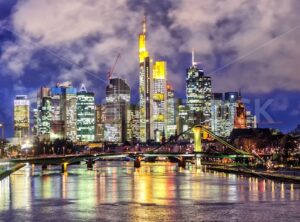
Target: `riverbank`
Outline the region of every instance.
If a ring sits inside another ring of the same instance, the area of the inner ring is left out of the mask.
[[[266,179],[277,180],[275,181],[294,183],[300,183],[300,176],[289,175],[279,174],[281,173],[276,173],[276,171],[260,171],[244,168],[246,167],[234,167],[218,166],[214,166],[208,165],[207,167],[208,169],[217,171],[221,172],[230,173],[255,177]]]
[[[10,175],[14,172],[20,169],[26,165],[22,163],[21,163],[14,165],[14,166],[7,170],[0,172],[0,180],[1,180],[9,176]]]

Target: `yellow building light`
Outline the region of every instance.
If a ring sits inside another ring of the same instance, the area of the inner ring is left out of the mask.
[[[150,56],[148,55],[148,51],[146,49],[146,35],[144,34],[140,34],[139,37],[139,59],[140,63],[144,61],[146,57]]]
[[[153,117],[155,122],[164,122],[164,115],[160,114],[158,115],[154,115]]]
[[[194,152],[200,152],[202,151],[201,136],[201,131],[202,131],[200,126],[196,126],[193,128],[194,136]]]
[[[156,79],[165,79],[166,77],[166,62],[164,61],[156,61],[153,67],[153,78]]]
[[[156,101],[163,101],[164,99],[164,94],[162,93],[157,93],[153,94],[153,100]]]

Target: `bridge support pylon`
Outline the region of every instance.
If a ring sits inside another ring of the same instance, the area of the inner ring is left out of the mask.
[[[201,139],[202,135],[202,127],[200,126],[196,126],[193,128],[194,136],[194,146],[195,158],[196,162],[195,160],[196,167],[197,169],[201,168],[201,157],[200,153],[202,152],[202,143]]]
[[[135,160],[134,161],[134,168],[140,168],[141,166],[141,157],[140,156],[136,156]]]
[[[195,164],[197,169],[200,169],[202,166],[201,162],[201,158],[200,154],[196,154],[195,157]]]
[[[193,128],[194,136],[194,152],[196,153],[200,153],[202,150],[201,136],[202,132],[202,127],[200,126],[196,126]]]
[[[47,168],[47,164],[42,164],[41,168],[43,169],[41,170],[46,170]]]
[[[178,160],[179,160],[178,163],[178,167],[186,168],[186,159],[183,157],[179,157]]]
[[[67,163],[63,163],[61,166],[61,172],[63,173],[67,172],[67,168],[68,164]]]
[[[93,160],[90,159],[86,162],[87,166],[88,171],[89,170],[93,169]]]

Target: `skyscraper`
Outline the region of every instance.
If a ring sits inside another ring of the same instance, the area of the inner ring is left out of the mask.
[[[194,62],[194,53],[192,56],[192,66],[187,69],[187,74],[186,81],[187,85],[186,87],[187,101],[187,105],[189,113],[189,125],[190,127],[196,124],[200,124],[210,128],[211,108],[211,102],[212,92],[211,79],[209,76],[205,76],[203,70],[198,68],[197,63]]]
[[[166,136],[168,139],[171,135],[175,135],[176,131],[176,126],[175,109],[175,99],[174,90],[170,84],[168,84],[167,87],[167,111]]]
[[[104,136],[105,124],[105,104],[101,104],[96,106],[96,138],[95,136],[96,141],[103,141],[105,140]]]
[[[225,98],[223,97],[223,93],[213,93],[212,102],[212,107],[211,126],[211,130],[217,135],[223,137],[228,137],[230,134],[233,128],[234,124],[234,119],[236,108],[236,93],[225,93]]]
[[[64,137],[73,141],[76,141],[77,137],[77,113],[76,115],[77,107],[77,89],[72,86],[70,82],[66,82],[59,85],[62,89],[62,101],[61,99],[62,107],[61,113],[62,115],[62,119],[64,122]]]
[[[140,118],[140,141],[145,142],[151,138],[152,131],[151,126],[151,114],[152,116],[151,109],[151,78],[150,61],[149,54],[146,48],[146,41],[147,37],[146,30],[146,18],[144,18],[143,23],[143,27],[142,31],[139,36],[139,96]]]
[[[226,136],[229,136],[232,131],[234,127],[234,121],[236,113],[237,104],[239,96],[239,93],[237,92],[225,92],[225,100],[224,102],[225,104],[228,108],[228,124],[225,131],[226,131]]]
[[[37,129],[37,135],[48,139],[50,138],[51,126],[51,119],[52,103],[50,93],[50,89],[46,87],[42,87],[39,91],[38,93],[37,104],[37,111],[36,116],[37,120],[36,123],[38,124]]]
[[[30,133],[30,103],[26,95],[18,95],[15,97],[14,104],[14,136],[17,138],[21,139],[25,137],[28,137]]]
[[[34,133],[38,136],[46,139],[50,139],[65,138],[74,141],[78,140],[77,139],[77,89],[72,86],[70,82],[66,82],[62,83],[57,83],[56,86],[51,88],[43,87],[39,90],[37,98],[37,107],[34,111]]]
[[[51,101],[52,105],[51,118],[51,130],[50,137],[51,139],[55,139],[60,138],[60,139],[64,137],[64,122],[62,119],[62,115],[63,105],[65,104],[62,104],[63,88],[58,86],[60,85],[58,83],[57,86],[51,88]]]
[[[254,115],[252,115],[251,111],[246,111],[246,118],[247,128],[257,128],[257,123],[256,116]]]
[[[181,100],[183,99],[178,99],[176,105],[176,110],[178,114],[176,117],[176,124],[177,134],[180,134],[188,129],[188,108],[186,104]]]
[[[166,62],[164,61],[156,61],[154,65],[153,66],[153,94],[152,92],[153,98],[153,118],[152,125],[151,129],[153,129],[154,137],[157,142],[159,142],[163,133],[166,129],[167,117],[167,100],[166,81],[167,73]]]
[[[228,120],[228,108],[225,104],[223,98],[223,94],[221,93],[213,93],[212,96],[212,100],[211,125],[211,129],[216,135],[220,136],[224,136],[225,132],[226,123]]]
[[[140,126],[140,113],[139,115],[140,110],[138,105],[130,105],[130,111],[129,109],[130,115],[128,127],[127,134],[129,135],[127,136],[129,141],[136,142],[140,140],[139,135],[140,137],[140,130],[139,132]]]
[[[95,139],[95,98],[94,93],[90,92],[87,91],[84,85],[82,85],[80,90],[77,94],[77,140],[80,141],[85,142],[94,141]]]
[[[126,141],[127,139],[128,110],[130,107],[130,88],[126,82],[122,79],[116,78],[112,78],[114,79],[110,79],[110,82],[106,89],[105,120],[105,129],[104,133],[105,141],[116,143],[121,143]]]

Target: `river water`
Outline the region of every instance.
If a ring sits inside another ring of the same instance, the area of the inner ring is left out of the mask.
[[[109,221],[286,221],[300,221],[300,185],[277,183],[270,180],[239,176],[217,172],[209,171],[205,169],[199,170],[190,167],[184,170],[171,163],[142,163],[141,169],[134,169],[132,163],[124,162],[102,162],[96,164],[93,171],[87,170],[85,164],[69,166],[67,173],[60,173],[60,167],[53,166],[42,172],[40,166],[27,166],[16,172],[8,178],[0,181],[0,221]]]

